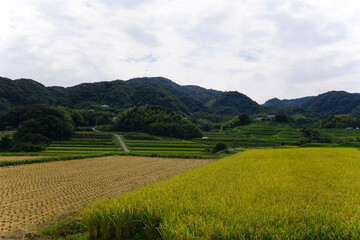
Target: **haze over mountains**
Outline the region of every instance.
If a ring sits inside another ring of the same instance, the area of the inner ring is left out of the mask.
[[[221,117],[233,116],[241,112],[250,113],[275,113],[281,111],[295,113],[314,113],[323,115],[340,114],[360,114],[360,95],[341,91],[333,91],[310,97],[280,100],[276,98],[268,100],[265,104],[260,105],[247,96],[236,91],[223,92],[196,86],[181,86],[168,79],[160,77],[153,78],[137,78],[126,81],[119,80],[91,83],[85,83],[71,87],[47,87],[31,79],[21,79],[13,80],[6,78],[0,78],[0,110],[1,114],[11,109],[22,106],[43,103],[53,105],[61,105],[73,108],[104,108],[111,111],[118,112],[134,106],[149,105],[159,105],[167,107],[176,112],[195,117],[204,118],[211,116],[217,116]]]

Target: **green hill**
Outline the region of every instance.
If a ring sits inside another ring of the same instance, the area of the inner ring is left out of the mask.
[[[121,111],[134,106],[139,106],[147,104],[150,105],[158,105],[166,107],[177,112],[189,112],[186,106],[178,99],[168,92],[153,84],[117,80],[115,81],[107,82],[89,83],[81,84],[74,87],[67,88],[66,90],[68,94],[67,97],[68,102],[73,106],[79,107],[83,106],[87,107],[91,105],[107,105],[119,111]]]
[[[195,96],[201,101],[204,103],[207,103],[216,98],[220,96],[222,93],[223,92],[211,89],[206,89],[198,86],[192,85],[186,85],[188,86],[183,86],[188,92]]]
[[[23,79],[13,80],[0,77],[0,115],[5,114],[9,110],[23,106],[37,104],[60,105],[80,109],[99,109],[117,113],[131,107],[145,105],[154,105],[166,107],[177,113],[200,119],[206,119],[214,121],[227,120],[239,113],[269,113],[284,112],[291,115],[299,113],[307,115],[317,114],[322,116],[340,114],[360,114],[360,94],[353,94],[342,91],[334,91],[322,94],[315,97],[307,97],[295,99],[281,100],[275,98],[268,101],[262,106],[243,94],[235,91],[224,92],[206,89],[198,86],[181,86],[168,79],[160,77],[148,78],[135,78],[127,81],[119,80],[90,83],[85,83],[71,87],[47,87],[31,79]]]
[[[294,99],[285,99],[281,100],[277,98],[273,98],[267,101],[262,105],[266,106],[270,106],[287,107],[296,106],[300,106],[304,104],[315,97],[311,96],[308,96],[310,97],[306,97]]]
[[[353,94],[343,91],[331,91],[317,96],[306,102],[303,106],[306,110],[320,114],[324,115],[328,115],[345,114],[350,113],[356,109],[360,104],[360,94]]]
[[[237,92],[224,93],[219,91],[209,90],[196,86],[182,86],[175,83],[168,79],[160,77],[154,78],[137,78],[126,81],[118,80],[105,82],[85,83],[71,87],[46,87],[35,81],[27,79],[13,80],[5,78],[0,78],[0,115],[5,113],[9,110],[18,107],[29,105],[42,103],[51,105],[55,104],[80,109],[98,109],[100,108],[117,113],[134,106],[150,105],[164,106],[178,113],[190,116],[194,115],[198,118],[217,118],[227,116],[235,116],[239,111],[254,112],[259,106],[245,95]],[[207,106],[214,106],[211,108]]]
[[[175,83],[168,79],[160,77],[155,77],[153,78],[137,78],[129,80],[128,82],[132,83],[145,84],[149,84],[154,85],[166,91],[175,97],[183,104],[185,108],[187,113],[193,112],[197,112],[206,110],[206,108],[203,102],[198,99],[196,95],[191,94],[186,88]]]
[[[0,112],[5,112],[11,109],[22,106],[43,103],[49,104],[53,104],[60,98],[56,94],[50,91],[43,85],[35,81],[28,79],[23,79],[13,80],[6,78],[0,77]]]
[[[262,108],[261,106],[254,101],[250,99],[250,98],[243,94],[235,91],[231,91],[229,92],[225,92],[208,104],[208,105],[212,110],[218,114],[223,115],[235,115],[242,112],[243,113],[252,113],[261,112]],[[235,113],[236,114],[231,114],[231,113]]]

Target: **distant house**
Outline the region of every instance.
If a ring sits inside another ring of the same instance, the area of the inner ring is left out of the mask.
[[[267,115],[266,118],[270,120],[271,120],[275,119],[275,115]]]
[[[100,105],[105,108],[109,107],[109,105],[103,104],[105,105]]]
[[[203,135],[202,139],[208,139],[208,137],[204,136]]]
[[[255,121],[262,121],[264,119],[261,117],[257,117],[259,118],[255,118]]]

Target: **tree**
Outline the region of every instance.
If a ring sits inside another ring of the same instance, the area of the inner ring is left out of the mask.
[[[0,141],[0,150],[2,151],[6,151],[10,149],[12,147],[13,143],[10,137],[9,136],[5,136],[1,138]]]
[[[287,123],[289,121],[287,115],[282,113],[281,114],[277,114],[275,117],[275,121],[281,123]]]
[[[249,115],[245,113],[241,113],[229,121],[225,123],[224,128],[233,128],[239,126],[250,124],[251,122]]]
[[[213,149],[212,152],[215,153],[222,151],[227,149],[227,145],[224,143],[217,143]]]
[[[150,133],[155,135],[182,138],[187,138],[202,137],[201,130],[190,121],[185,118],[178,115],[166,108],[158,106],[149,106],[145,105],[145,106],[130,108],[119,114],[114,123],[113,128],[115,131],[140,132],[145,132]]]

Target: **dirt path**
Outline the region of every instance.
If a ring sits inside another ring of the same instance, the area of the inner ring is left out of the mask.
[[[80,207],[85,202],[92,201],[98,198],[116,196],[137,187],[156,181],[160,179],[164,179],[192,168],[203,165],[210,162],[211,160],[173,159],[119,156],[97,158],[54,162],[15,166],[4,167],[0,168],[0,236],[8,233],[16,229],[39,224],[53,217],[59,216],[68,213],[71,209]]]
[[[123,140],[122,141],[121,135],[118,135],[114,134],[114,135],[119,141],[125,153],[126,152],[130,152],[130,151],[127,147]]]

